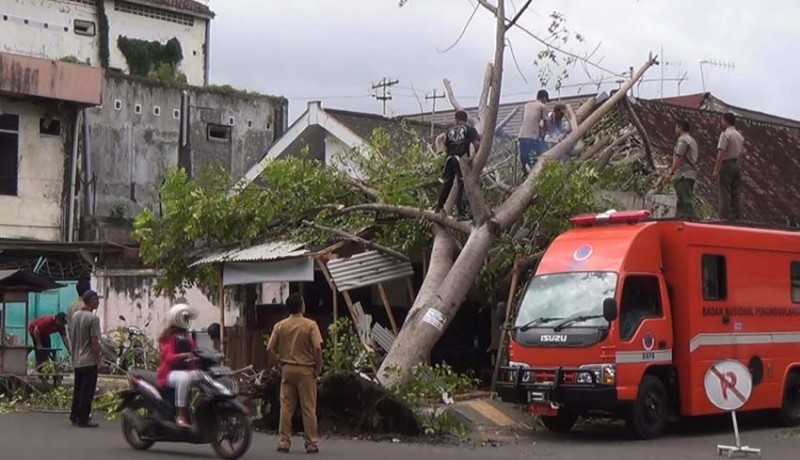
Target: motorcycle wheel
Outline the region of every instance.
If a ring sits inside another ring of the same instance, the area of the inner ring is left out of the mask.
[[[155,442],[148,440],[142,440],[140,432],[141,426],[144,422],[142,413],[147,411],[143,403],[140,399],[135,399],[129,407],[122,411],[122,422],[121,424],[123,436],[128,444],[135,450],[146,450],[153,446]]]
[[[232,409],[226,409],[219,414],[218,423],[214,437],[215,439],[211,444],[214,451],[221,458],[228,460],[233,460],[241,457],[246,454],[250,447],[252,439],[252,428],[248,416],[241,411]]]

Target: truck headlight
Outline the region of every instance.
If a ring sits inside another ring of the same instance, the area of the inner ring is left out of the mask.
[[[592,364],[590,365],[585,365],[580,367],[580,370],[585,371],[590,371],[594,376],[596,383],[606,385],[614,385],[616,381],[616,366],[613,364]],[[579,372],[575,381],[580,384],[593,384],[591,375],[586,372]]]
[[[530,366],[522,362],[518,362],[510,361],[509,363],[509,367],[519,368],[526,369],[530,368]],[[524,373],[522,377],[522,382],[529,382],[531,377],[530,373]],[[508,377],[509,381],[513,381],[514,375],[513,373],[509,373]]]

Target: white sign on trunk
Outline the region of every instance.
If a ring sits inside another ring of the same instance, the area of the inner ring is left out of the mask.
[[[423,322],[429,324],[437,329],[437,330],[442,331],[447,319],[444,314],[437,310],[432,308],[429,308],[423,318]]]

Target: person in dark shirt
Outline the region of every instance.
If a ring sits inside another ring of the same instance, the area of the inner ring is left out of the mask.
[[[67,317],[67,313],[60,312],[55,315],[49,315],[40,317],[30,322],[28,326],[28,331],[36,348],[35,352],[36,360],[36,368],[40,369],[42,365],[49,359],[54,360],[56,353],[52,350],[50,336],[55,333],[59,333],[65,346],[69,347],[66,333]]]
[[[470,145],[474,146],[476,151],[480,144],[480,137],[476,129],[468,124],[468,117],[465,111],[457,111],[455,115],[455,125],[451,127],[437,139],[437,144],[444,147],[447,155],[443,172],[442,182],[435,210],[441,212],[449,195],[455,180],[458,179],[458,193],[457,206],[460,214],[465,214],[463,203],[463,193],[462,174],[459,163],[458,158],[470,154]]]

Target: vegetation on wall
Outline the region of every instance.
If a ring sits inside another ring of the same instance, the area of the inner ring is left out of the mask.
[[[177,83],[186,83],[186,77],[177,70],[179,64],[183,59],[183,54],[180,42],[177,38],[172,38],[164,44],[157,41],[149,41],[130,38],[121,35],[118,40],[118,47],[125,58],[131,75],[153,78],[161,81]]]
[[[108,68],[110,59],[109,23],[108,18],[106,13],[105,0],[97,0],[96,4],[98,21],[99,54],[100,63],[103,68]]]

